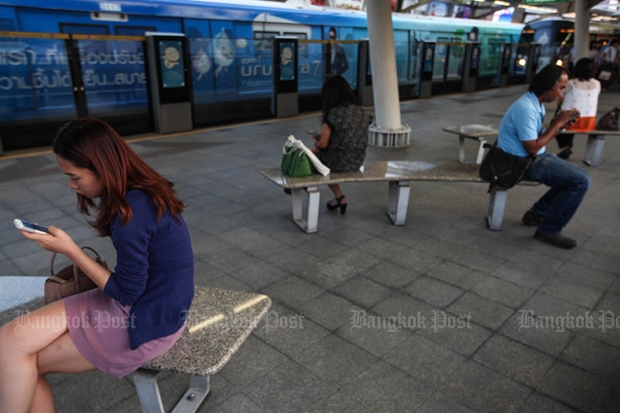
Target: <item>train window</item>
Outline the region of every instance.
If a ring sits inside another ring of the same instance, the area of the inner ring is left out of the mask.
[[[256,31],[254,32],[255,46],[256,51],[272,51],[272,38],[281,34],[277,32],[264,32],[266,31],[260,32]]]
[[[0,31],[13,31],[15,30],[15,26],[13,20],[9,19],[1,19],[0,17]]]
[[[74,24],[60,23],[60,29],[61,33],[72,34],[81,34],[104,35],[108,35],[109,33],[108,27],[104,25],[90,25]]]
[[[115,34],[125,36],[144,36],[146,32],[155,32],[157,31],[156,27],[139,27],[119,26],[115,26]]]

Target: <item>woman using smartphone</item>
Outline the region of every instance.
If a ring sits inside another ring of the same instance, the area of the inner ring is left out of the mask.
[[[17,413],[33,412],[46,413],[55,411],[51,388],[46,378],[47,373],[78,373],[98,369],[120,378],[167,351],[181,337],[194,292],[193,256],[189,232],[181,214],[185,206],[175,195],[173,184],[147,165],[109,125],[97,119],[87,118],[72,121],[60,130],[53,146],[59,168],[68,177],[69,187],[76,192],[79,211],[87,215],[94,214],[94,220],[90,224],[103,236],[109,236],[117,254],[117,264],[114,271],[110,271],[86,255],[67,233],[54,226],[48,227],[49,235],[22,231],[23,235],[47,250],[64,254],[87,274],[98,287],[51,303],[28,314],[32,322],[24,323],[22,319],[12,321],[0,329],[0,405],[2,411]]]

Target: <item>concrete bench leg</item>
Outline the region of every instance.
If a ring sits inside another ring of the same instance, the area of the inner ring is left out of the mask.
[[[134,375],[134,383],[143,413],[165,413],[157,381],[158,371],[143,369],[138,369]],[[192,376],[190,379],[190,384],[188,389],[174,408],[172,413],[195,413],[209,394],[209,376]]]
[[[291,191],[293,214],[293,221],[303,230],[307,233],[316,233],[318,228],[318,220],[320,197],[320,193],[317,187],[304,188],[292,189]],[[308,206],[305,214],[304,215],[302,190],[306,192],[308,196]]]
[[[491,189],[488,209],[487,220],[487,224],[490,230],[501,231],[502,227],[503,218],[505,210],[507,195],[507,190],[499,188],[493,186]]]
[[[484,157],[485,150],[486,140],[482,138],[479,138],[479,146],[476,160],[476,164],[481,164],[482,161]]]
[[[389,181],[389,189],[387,213],[390,219],[394,225],[401,226],[405,225],[407,211],[410,192],[409,181]]]
[[[458,158],[460,163],[464,163],[465,161],[465,136],[463,135],[459,135],[459,151]]]
[[[583,162],[590,166],[597,166],[600,160],[603,150],[605,139],[605,135],[597,134],[589,134],[587,140],[585,152]]]

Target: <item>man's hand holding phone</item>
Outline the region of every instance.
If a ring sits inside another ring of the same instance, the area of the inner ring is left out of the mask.
[[[575,122],[580,116],[580,111],[576,109],[572,109],[568,111],[562,111],[558,114],[556,118],[559,124],[564,125],[560,127],[559,132],[563,132]]]

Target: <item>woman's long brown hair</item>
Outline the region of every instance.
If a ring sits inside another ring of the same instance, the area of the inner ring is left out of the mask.
[[[90,216],[90,209],[96,210],[96,220],[89,223],[103,236],[110,235],[110,223],[118,214],[124,226],[132,219],[132,211],[125,198],[128,189],[141,189],[149,195],[158,209],[158,218],[168,210],[176,217],[183,211],[184,205],[176,196],[172,182],[163,177],[141,159],[113,128],[103,121],[93,118],[81,118],[68,123],[60,130],[53,144],[54,153],[70,162],[78,168],[86,168],[95,174],[103,183],[104,191],[97,204],[91,199],[78,194],[78,208],[80,212]]]

